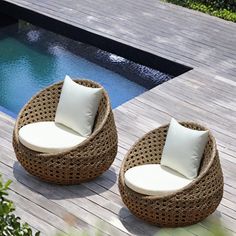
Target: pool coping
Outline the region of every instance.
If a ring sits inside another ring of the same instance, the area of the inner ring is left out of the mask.
[[[17,118],[17,114],[16,114],[8,109],[2,106],[0,106],[0,112],[2,112],[8,115],[12,118],[16,119]]]

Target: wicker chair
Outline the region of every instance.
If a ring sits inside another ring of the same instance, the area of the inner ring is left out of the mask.
[[[94,178],[101,174],[109,168],[115,158],[117,151],[117,132],[112,112],[108,95],[105,90],[99,106],[93,130],[91,136],[75,148],[59,153],[54,154],[42,153],[30,150],[19,142],[18,132],[20,128],[30,123],[41,121],[54,121],[55,114],[63,83],[61,82],[49,87],[43,90],[33,97],[22,109],[16,121],[13,134],[13,146],[17,159],[26,170],[33,175],[38,177],[45,181],[60,184],[77,184]],[[79,84],[89,87],[101,87],[100,85],[94,82],[86,80],[74,80]]]
[[[126,156],[122,164],[119,177],[119,188],[122,199],[125,204],[134,215],[148,222],[159,226],[168,227],[174,227],[190,225],[200,221],[215,211],[222,198],[223,192],[223,176],[216,146],[215,140],[211,133],[209,135],[209,140],[205,148],[198,177],[185,187],[175,192],[161,196],[150,196],[137,193],[126,186],[124,180],[124,173],[129,169],[135,166],[145,164],[159,164],[160,162],[163,149],[169,125],[164,125],[150,132],[144,136],[136,143],[135,143]],[[181,122],[182,125],[189,128],[197,130],[206,130],[206,128],[195,123],[187,122]]]

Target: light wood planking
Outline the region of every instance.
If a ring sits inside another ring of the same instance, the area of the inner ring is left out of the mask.
[[[5,179],[13,179],[10,191],[10,197],[16,204],[17,213],[24,221],[28,221],[35,231],[40,230],[43,235],[53,235],[55,231],[64,232],[69,232],[65,220],[70,215],[74,222],[72,229],[79,232],[87,229],[92,231],[97,230],[105,235],[164,235],[205,235],[212,231],[208,223],[217,219],[232,235],[236,235],[236,147],[236,45],[236,24],[228,22],[193,11],[155,0],[137,0],[134,5],[132,0],[109,1],[75,0],[44,0],[40,1],[32,0],[3,0],[0,4],[4,2],[11,3],[68,24],[126,45],[193,67],[194,69],[137,97],[115,109],[114,113],[119,136],[119,148],[117,156],[111,168],[101,176],[93,181],[73,186],[58,186],[42,182],[25,172],[16,160],[11,143],[14,124],[14,119],[0,112],[0,171]],[[222,201],[216,212],[205,220],[193,226],[175,229],[162,229],[145,223],[133,216],[123,204],[119,195],[117,180],[120,166],[125,154],[134,142],[144,134],[162,124],[169,122],[172,116],[180,120],[192,120],[206,125],[216,137],[225,179],[224,196]]]

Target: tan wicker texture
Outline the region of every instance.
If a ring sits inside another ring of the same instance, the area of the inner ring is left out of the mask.
[[[140,139],[130,150],[123,161],[120,172],[119,179],[119,188],[122,199],[125,204],[134,215],[148,222],[159,226],[168,227],[174,227],[190,225],[200,221],[215,211],[222,198],[223,192],[223,176],[216,146],[215,140],[211,133],[209,135],[209,140],[206,146],[203,157],[198,177],[186,187],[165,196],[148,196],[137,193],[126,186],[124,182],[124,173],[129,169],[135,166],[149,163],[158,164],[160,163],[162,153],[169,125],[165,125],[150,132]],[[187,122],[181,122],[182,125],[189,128],[197,130],[206,130],[206,128],[195,123]]]
[[[43,90],[33,97],[24,107],[19,114],[15,126],[13,134],[13,145],[15,152],[17,158],[21,164],[29,173],[42,179],[42,180],[59,184],[77,184],[84,181],[87,181],[96,177],[108,169],[112,163],[117,153],[117,132],[110,104],[109,98],[105,90],[99,106],[93,132],[90,137],[75,148],[69,150],[64,152],[53,154],[41,153],[33,151],[24,146],[19,142],[18,133],[20,128],[30,123],[41,121],[53,121],[60,96],[62,85],[62,81]],[[92,81],[84,80],[74,80],[79,84],[89,87],[101,87],[100,85]]]

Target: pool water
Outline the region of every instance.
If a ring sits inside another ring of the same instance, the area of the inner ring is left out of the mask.
[[[162,82],[171,78],[159,72],[136,64],[118,56],[103,51],[88,45],[77,42],[64,37],[31,25],[22,22],[19,25],[0,29],[0,106],[10,111],[16,115],[22,107],[30,98],[33,94],[55,82],[63,80],[66,74],[74,78],[82,78],[96,81],[105,87],[110,97],[112,106],[114,108],[135,97],[146,91],[149,88],[154,86],[152,81],[149,83],[147,77],[155,77],[162,78]],[[143,86],[145,80],[147,86]],[[137,77],[141,82],[137,82]]]

